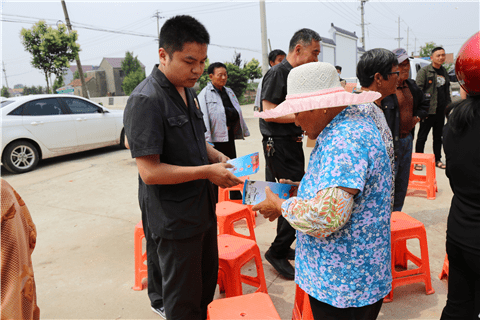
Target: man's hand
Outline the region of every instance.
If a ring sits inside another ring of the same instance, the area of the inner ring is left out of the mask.
[[[281,214],[281,205],[285,200],[281,199],[275,194],[271,191],[269,187],[266,187],[265,190],[266,195],[266,199],[260,203],[252,207],[252,210],[258,211],[263,215],[265,219],[269,219],[269,221],[273,221],[278,218]]]
[[[215,163],[217,164],[212,164],[208,166],[207,173],[207,179],[216,185],[222,188],[226,188],[235,186],[244,182],[237,177],[231,172],[226,168],[233,168],[233,165],[226,163]]]

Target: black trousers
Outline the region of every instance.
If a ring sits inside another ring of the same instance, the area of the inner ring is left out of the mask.
[[[454,244],[447,239],[446,250],[448,255],[449,263],[448,290],[446,305],[442,313],[441,320],[449,320],[451,319],[466,320],[480,319],[480,256],[469,252]]]
[[[428,115],[428,117],[420,122],[419,130],[415,148],[415,153],[424,153],[424,149],[425,145],[430,129],[432,129],[433,139],[433,149],[435,156],[435,161],[441,161],[441,154],[442,140],[444,121],[445,121],[444,108],[440,108],[442,109],[437,109],[437,113]]]
[[[301,142],[297,142],[291,139],[274,139],[274,152],[272,156],[268,156],[266,149],[268,140],[264,137],[263,142],[264,153],[266,161],[266,181],[276,182],[276,179],[289,179],[293,181],[300,181],[304,174],[305,160],[303,150],[303,146]],[[277,221],[277,234],[269,250],[274,257],[279,259],[286,258],[289,250],[296,237],[295,231],[287,221],[281,215]]]
[[[309,296],[312,312],[315,320],[376,320],[381,309],[383,303],[383,299],[381,299],[374,304],[362,307],[338,308],[325,303],[319,301],[313,297]]]
[[[143,229],[145,237],[146,242],[147,262],[148,286],[147,288],[150,301],[152,307],[157,308],[161,308],[164,304],[163,300],[162,285],[162,279],[157,251],[157,246],[148,227],[148,224],[146,214],[146,207],[144,202],[139,199],[142,216]]]
[[[217,282],[218,270],[218,258],[217,227],[215,222],[207,231],[206,231],[190,238],[178,240],[172,240],[158,237],[153,234],[153,237],[157,245],[157,251],[161,271],[165,312],[168,320],[205,320],[207,316],[207,309],[208,305],[213,299]]]

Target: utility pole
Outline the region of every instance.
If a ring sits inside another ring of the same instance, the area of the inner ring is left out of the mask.
[[[7,78],[5,66],[4,62],[2,60],[3,65],[3,69],[6,85],[7,89],[9,88]]]
[[[398,38],[395,38],[395,40],[398,40],[398,48],[400,48],[401,47],[400,42],[403,38],[400,37],[400,17],[399,15],[398,22]]]
[[[82,87],[82,93],[83,97],[88,99],[90,97],[89,96],[86,85],[82,67],[79,56],[79,53],[76,58],[77,69],[79,73],[80,78]],[[64,13],[68,31],[71,32],[71,25],[68,14],[65,2],[64,0],[61,0],[62,5]]]
[[[406,49],[408,55],[409,49],[408,51],[409,47],[409,27],[407,27],[407,51]]]
[[[365,31],[364,14],[364,7],[365,3],[369,0],[360,0],[361,2],[361,19],[362,37],[362,44],[364,50],[365,48]]]
[[[152,17],[157,19],[157,38],[158,42],[160,41],[159,26],[159,19],[161,19],[166,18],[161,16],[160,17],[160,12],[157,10],[155,14]]]
[[[416,51],[416,43],[417,39],[415,36],[415,42],[414,53],[413,57],[415,55]]]
[[[264,76],[267,71],[268,71],[268,58],[267,37],[266,16],[265,4],[265,0],[261,0],[259,1],[260,9],[260,13],[261,31],[262,53],[262,72]]]

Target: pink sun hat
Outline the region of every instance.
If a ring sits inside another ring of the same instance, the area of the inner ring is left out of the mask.
[[[273,109],[260,112],[254,112],[254,117],[267,118],[275,118],[295,113],[318,109],[369,103],[374,101],[382,97],[380,93],[373,91],[367,91],[357,94],[346,92],[340,83],[337,71],[333,65],[325,62],[312,62],[297,67],[291,70],[287,79],[287,93],[286,100]]]

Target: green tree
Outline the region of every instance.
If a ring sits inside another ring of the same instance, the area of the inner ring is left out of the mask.
[[[64,82],[63,75],[59,75],[61,76],[57,76],[53,84],[52,89],[55,94],[57,92],[55,91],[59,88],[64,86],[65,85]]]
[[[34,86],[30,87],[26,86],[25,85],[24,90],[23,94],[25,95],[38,94],[41,92],[38,92],[38,88]]]
[[[76,70],[73,75],[73,80],[78,79],[80,79],[79,71],[77,70]],[[84,78],[87,78],[87,76],[85,72],[84,73]]]
[[[248,79],[253,81],[254,79],[258,79],[262,77],[262,71],[260,67],[259,66],[259,61],[254,58],[252,58],[249,62],[244,64],[243,70]]]
[[[239,100],[242,97],[247,87],[248,82],[248,78],[244,71],[238,66],[232,63],[225,63],[227,71],[228,77],[226,86],[232,89]]]
[[[145,73],[142,68],[140,63],[138,60],[137,56],[133,57],[133,52],[127,51],[125,58],[122,62],[121,67],[125,75],[125,77],[122,83],[122,89],[126,95],[130,95],[137,85],[145,79]]]
[[[69,61],[75,60],[81,47],[76,43],[77,35],[75,31],[68,33],[64,24],[59,24],[57,29],[48,26],[45,21],[41,20],[30,29],[22,28],[20,33],[23,46],[27,52],[31,53],[33,57],[31,63],[33,67],[42,70],[45,75],[47,86],[47,92],[50,92],[49,78],[52,74],[57,76],[61,76],[69,66]]]
[[[232,63],[237,66],[240,67],[241,65],[242,60],[241,59],[241,53],[236,53],[238,52],[234,51],[233,61]]]
[[[434,48],[438,47],[442,47],[442,45],[438,45],[434,43],[436,42],[427,42],[424,46],[420,46],[420,57],[429,57],[431,56],[431,52]]]
[[[122,84],[122,88],[126,95],[130,95],[131,93],[139,83],[140,83],[146,78],[145,74],[142,69],[141,69],[134,72],[130,72],[124,79]]]
[[[7,87],[3,86],[1,90],[1,95],[2,97],[9,98],[10,96],[10,95],[9,91]]]

